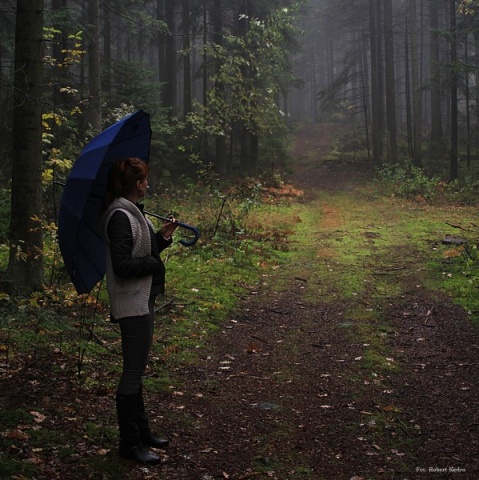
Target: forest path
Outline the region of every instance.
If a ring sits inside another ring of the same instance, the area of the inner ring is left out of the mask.
[[[412,251],[401,231],[397,231],[398,244],[384,254],[378,249],[381,233],[393,225],[395,212],[387,205],[378,204],[372,213],[367,194],[356,189],[370,175],[367,168],[352,161],[324,161],[324,156],[331,150],[336,128],[330,125],[311,125],[299,129],[294,147],[298,161],[293,183],[304,190],[303,217],[316,227],[311,237],[297,244],[297,262],[280,267],[275,278],[266,277],[247,295],[235,315],[213,336],[197,365],[177,370],[177,380],[184,388],[159,400],[164,409],[163,425],[174,433],[172,443],[159,470],[136,470],[139,478],[159,478],[171,480],[262,479],[292,480],[409,479],[455,478],[468,480],[479,479],[478,449],[479,403],[477,330],[462,309],[421,287],[421,274],[414,267],[420,253]],[[357,230],[360,224],[365,248],[359,264],[335,262],[335,245]],[[366,267],[372,270],[370,283],[358,294],[351,294],[350,287]],[[396,288],[400,293],[382,298],[381,291]]]

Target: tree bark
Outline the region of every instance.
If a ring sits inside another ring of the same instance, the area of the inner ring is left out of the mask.
[[[66,96],[61,92],[61,88],[66,80],[65,68],[63,66],[63,58],[64,54],[63,51],[67,49],[67,39],[64,31],[60,31],[60,33],[56,34],[53,43],[52,52],[55,64],[54,68],[52,70],[52,78],[53,102],[56,107],[61,107],[67,100]],[[60,12],[66,5],[66,0],[52,0],[52,12]],[[62,30],[61,26],[58,30]]]
[[[173,117],[176,113],[177,103],[177,79],[178,75],[177,68],[177,53],[176,30],[176,11],[175,2],[168,0],[164,3],[165,21],[168,27],[168,32],[165,38],[165,62],[162,66],[164,70],[164,77],[165,81],[162,93],[162,105],[168,109],[169,115]]]
[[[371,53],[371,64],[370,68],[371,74],[371,128],[372,150],[372,157],[374,165],[379,165],[381,158],[381,117],[380,106],[381,102],[380,95],[379,72],[379,64],[380,60],[379,51],[377,25],[377,13],[375,0],[369,0],[370,47]]]
[[[101,132],[101,82],[100,59],[100,30],[99,7],[99,0],[90,0],[88,4],[88,12],[90,27],[90,39],[88,51],[89,67],[88,73],[90,94],[89,95],[88,120],[95,134]]]
[[[192,94],[191,63],[191,56],[190,51],[191,43],[190,38],[191,32],[190,23],[190,0],[183,0],[183,78],[183,116],[186,117],[192,110]]]
[[[104,89],[110,96],[111,92],[111,77],[112,55],[111,49],[112,41],[112,30],[111,13],[108,7],[104,7],[103,12],[103,20],[104,42],[103,50],[104,60],[103,76],[104,78]]]
[[[208,37],[209,30],[208,25],[208,6],[209,0],[203,0],[203,53],[202,76],[202,93],[203,105],[206,110],[208,103],[208,55],[207,53]],[[208,134],[203,130],[201,140],[201,150],[203,159],[207,160],[209,156],[209,141]]]
[[[456,4],[455,0],[449,0],[450,12],[450,60],[451,64],[450,79],[450,97],[451,139],[450,162],[450,181],[458,179],[458,106],[457,108],[458,94],[457,61],[457,36],[456,13]]]
[[[416,0],[409,0],[410,44],[411,54],[410,58],[411,64],[411,77],[412,105],[413,115],[412,113],[413,133],[413,137],[412,141],[413,149],[413,163],[420,168],[422,165],[422,110],[419,71],[418,43],[417,38],[417,21]]]
[[[245,122],[242,118],[240,121],[241,125],[240,129],[241,133],[240,142],[240,172],[242,175],[246,175],[250,173],[252,169],[250,150],[250,133],[247,128]],[[249,0],[245,0],[240,3],[237,16],[238,20],[238,35],[244,37],[247,35],[252,14],[252,6]],[[248,66],[244,65],[241,68],[243,78],[248,78]]]
[[[392,0],[384,0],[384,28],[385,50],[385,75],[386,109],[388,136],[389,157],[390,163],[397,163],[397,134],[396,111],[396,96],[395,79],[394,56],[393,28],[392,7]]]
[[[475,69],[475,87],[474,89],[475,109],[475,155],[479,155],[479,72],[479,55],[475,55],[474,63]],[[479,52],[479,32],[475,31],[474,36],[475,52]]]
[[[222,0],[213,0],[212,2],[213,36],[213,43],[219,46],[223,46],[223,17]],[[217,135],[215,139],[215,167],[218,172],[223,173],[226,171],[226,135]],[[219,95],[224,95],[224,84],[218,80],[215,85],[215,88]],[[215,74],[219,74],[220,64],[216,61],[215,68]]]
[[[466,162],[468,170],[471,166],[471,129],[470,106],[470,79],[469,60],[470,62],[469,53],[469,44],[468,31],[464,35],[464,62],[466,66],[465,76],[464,83],[464,91],[466,115]]]
[[[7,275],[17,293],[28,293],[41,288],[43,281],[43,247],[41,217],[42,211],[42,122],[41,95],[43,48],[42,49],[44,0],[17,0],[15,43],[15,92],[13,116],[13,155],[11,205],[11,218],[9,244],[10,250]]]
[[[441,93],[440,89],[441,79],[440,67],[439,30],[439,21],[437,0],[430,0],[430,66],[431,76],[430,80],[431,90],[431,147],[434,152],[441,144],[443,135],[441,105]]]

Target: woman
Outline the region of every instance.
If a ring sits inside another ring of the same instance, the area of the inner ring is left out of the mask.
[[[164,293],[165,275],[165,267],[159,256],[160,252],[171,244],[171,236],[176,228],[174,221],[164,223],[158,233],[154,233],[152,223],[143,215],[143,206],[137,203],[144,198],[148,185],[148,165],[139,158],[125,158],[115,163],[110,170],[105,212],[103,218],[107,249],[106,262],[107,287],[110,303],[111,319],[120,326],[122,342],[123,369],[116,395],[116,404],[120,435],[119,453],[121,457],[133,459],[142,463],[156,464],[160,462],[160,457],[149,451],[147,447],[167,448],[168,440],[155,437],[150,430],[144,405],[142,379],[147,363],[153,336],[154,320],[154,306],[156,295]]]

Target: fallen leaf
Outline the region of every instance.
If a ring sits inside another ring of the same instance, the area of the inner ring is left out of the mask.
[[[24,441],[30,439],[29,435],[22,431],[17,429],[9,431],[6,435],[6,438],[16,440],[20,440]]]
[[[262,350],[260,346],[258,344],[254,343],[248,345],[247,350],[246,348],[247,353],[251,354],[255,354],[260,352]]]
[[[24,462],[28,464],[32,464],[35,465],[43,463],[43,461],[41,458],[37,457],[33,457],[26,459]]]
[[[40,413],[35,411],[31,411],[30,413],[32,414],[34,418],[32,419],[37,423],[41,423],[46,420],[46,416]]]
[[[400,410],[399,408],[394,406],[395,405],[388,405],[384,407],[383,406],[383,411],[388,412],[400,412]]]

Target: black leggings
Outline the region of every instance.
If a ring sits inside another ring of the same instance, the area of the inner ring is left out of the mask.
[[[154,315],[154,307],[155,297],[150,297],[149,304],[149,314],[137,317],[129,317],[120,319],[119,323],[121,331],[122,343],[123,370],[117,390],[117,394],[124,395],[137,394],[147,365],[149,353],[152,342],[155,316]]]

